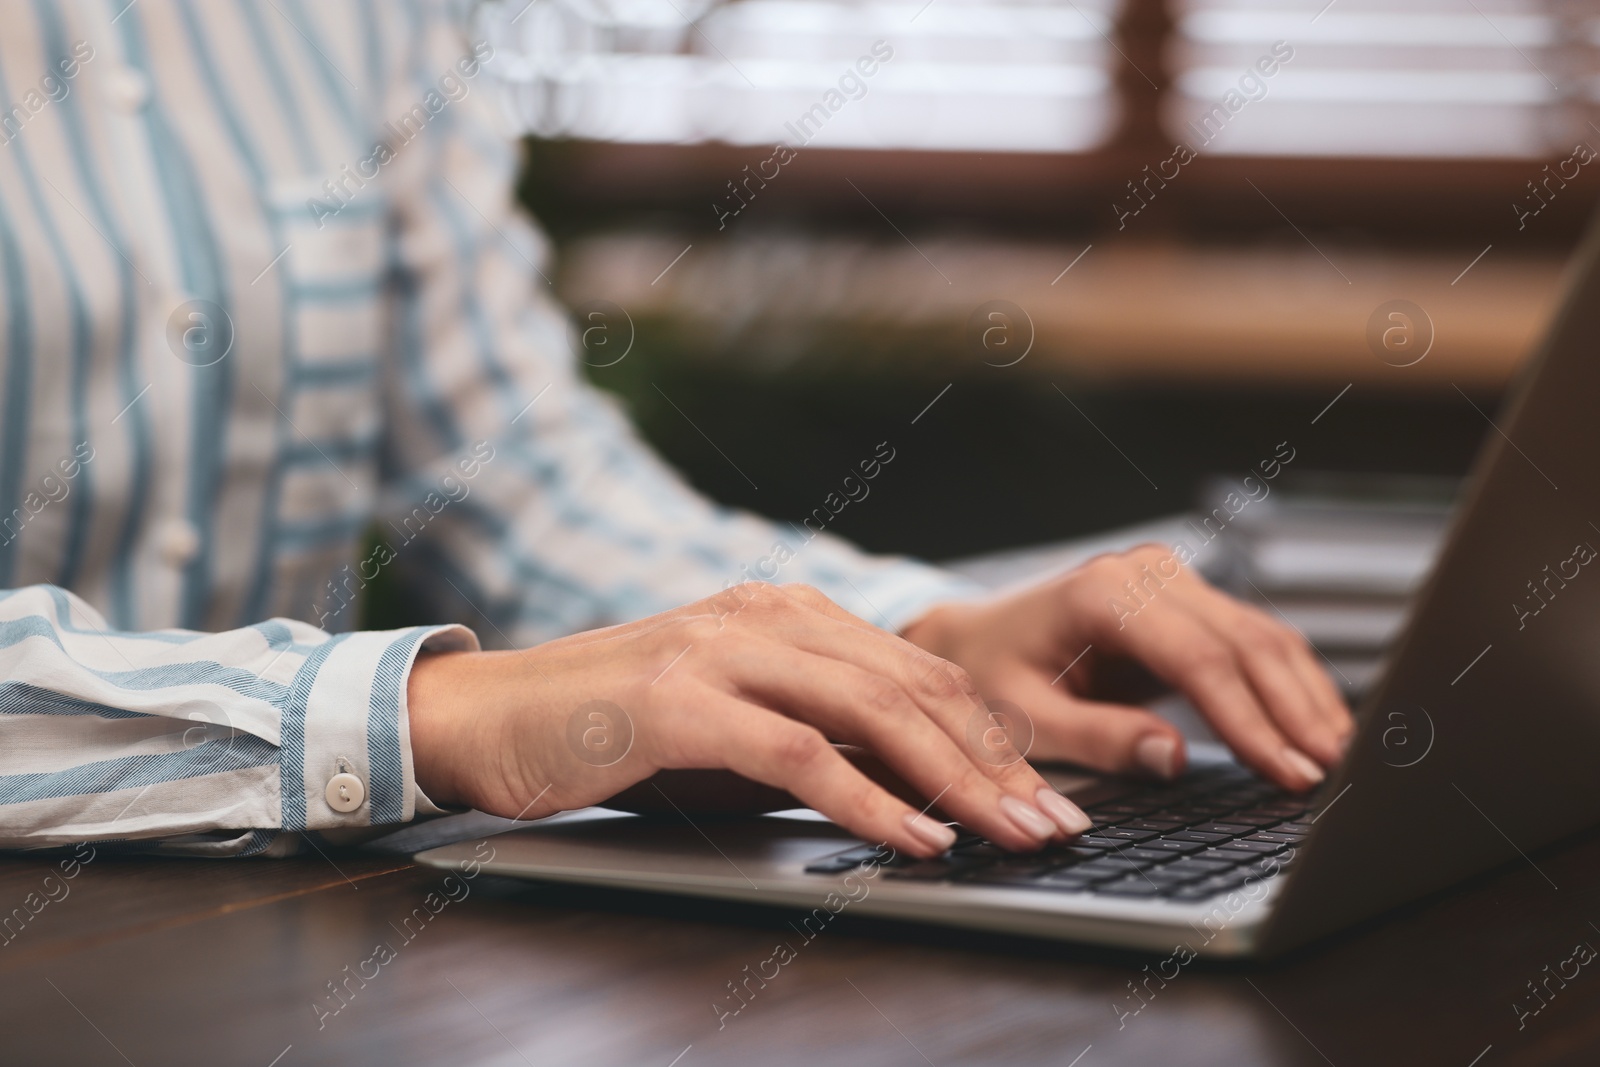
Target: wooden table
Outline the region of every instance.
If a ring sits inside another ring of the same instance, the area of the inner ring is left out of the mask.
[[[1187,965],[1135,1015],[1128,985],[1160,958],[855,921],[845,914],[720,1029],[711,1005],[791,932],[785,912],[541,886],[481,876],[425,923],[402,924],[445,881],[443,872],[353,851],[285,860],[204,861],[97,857],[66,882],[46,859],[0,859],[0,908],[37,908],[0,949],[0,1064],[116,1065],[489,1064],[514,1065],[906,1064],[1199,1065],[1527,1065],[1600,1063],[1600,974],[1581,971],[1519,1030],[1514,1004],[1532,1005],[1526,984],[1570,957],[1577,942],[1600,946],[1600,831],[1533,856],[1544,876],[1521,859],[1471,884],[1271,966]],[[328,985],[358,971],[382,941],[392,955],[371,980],[334,1000]]]

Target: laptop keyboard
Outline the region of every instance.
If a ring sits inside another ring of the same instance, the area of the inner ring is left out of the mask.
[[[858,846],[827,857],[805,868],[808,873],[836,875],[877,859],[886,878],[925,882],[946,882],[1182,902],[1201,901],[1274,876],[1289,865],[1317,810],[1316,795],[1287,794],[1243,769],[1228,765],[1198,770],[1171,784],[1139,786],[1111,793],[1084,806],[1095,827],[1077,839],[1030,854],[1010,853],[976,836],[965,834],[944,855],[928,860],[897,856],[885,862],[877,846]]]

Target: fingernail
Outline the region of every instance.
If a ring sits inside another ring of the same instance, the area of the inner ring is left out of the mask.
[[[1294,748],[1287,748],[1283,750],[1282,760],[1300,775],[1310,780],[1312,784],[1321,783],[1325,778],[1325,771],[1304,754]]]
[[[1177,742],[1169,736],[1160,734],[1153,734],[1139,741],[1135,748],[1135,758],[1139,765],[1159,778],[1170,780],[1176,776]]]
[[[999,807],[1011,820],[1020,829],[1031,836],[1043,840],[1055,835],[1057,829],[1054,823],[1038,810],[1013,796],[1006,795],[999,801]]]
[[[948,827],[929,816],[908,814],[903,819],[908,830],[921,841],[940,852],[947,851],[956,840],[956,833]]]
[[[1076,804],[1049,787],[1045,787],[1038,790],[1036,795],[1039,808],[1052,818],[1064,833],[1075,836],[1084,832],[1092,825],[1091,821]]]

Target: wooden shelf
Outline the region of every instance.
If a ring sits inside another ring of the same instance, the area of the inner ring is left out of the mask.
[[[1325,242],[1217,248],[1103,236],[1064,274],[1085,246],[922,237],[881,242],[754,233],[716,241],[671,234],[590,237],[568,246],[560,286],[568,300],[610,299],[636,320],[664,321],[706,358],[750,364],[838,357],[841,336],[860,339],[862,358],[885,353],[907,372],[1061,374],[1127,383],[1185,380],[1307,386],[1360,382],[1400,390],[1503,387],[1553,313],[1564,263],[1556,253],[1490,250],[1474,263],[1474,249],[1405,252]],[[1367,341],[1368,323],[1379,306],[1398,298],[1414,302],[1431,318],[1435,338],[1424,359],[1399,368],[1378,358]],[[1035,329],[1034,347],[1015,368],[997,369],[968,337],[968,320],[980,304],[1003,299],[1023,309]]]

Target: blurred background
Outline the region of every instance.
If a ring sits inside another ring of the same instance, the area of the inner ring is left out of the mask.
[[[1469,464],[1505,388],[1553,309],[1563,266],[1600,188],[1600,13],[1578,0],[859,0],[490,0],[474,7],[475,32],[494,43],[508,130],[527,136],[523,198],[557,243],[555,286],[572,308],[592,380],[622,396],[649,438],[707,494],[779,518],[802,519],[882,440],[897,450],[869,497],[830,525],[865,546],[940,560],[1073,536],[1192,508],[1219,476],[1238,480],[1288,441],[1296,456],[1280,483],[1440,504]]]

